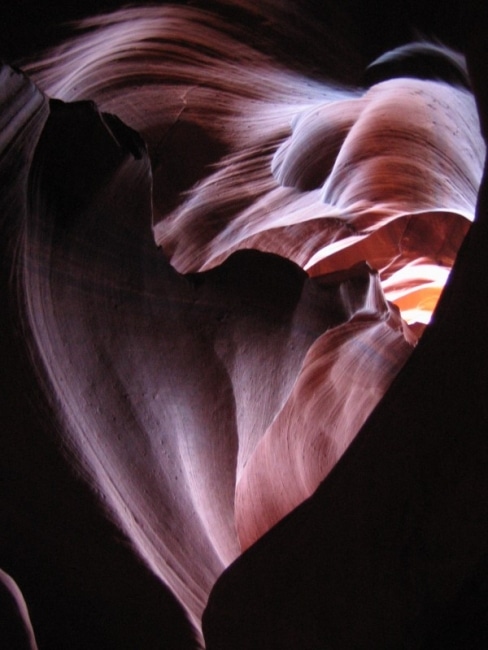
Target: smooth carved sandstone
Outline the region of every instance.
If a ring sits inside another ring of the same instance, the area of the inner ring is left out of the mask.
[[[2,493],[0,561],[25,594],[40,648],[140,648],[321,648],[482,647],[486,627],[483,603],[486,528],[485,495],[486,292],[484,286],[485,203],[480,188],[485,148],[479,125],[485,123],[482,93],[474,99],[462,56],[442,46],[423,44],[386,55],[372,66],[370,88],[352,88],[346,64],[339,66],[343,44],[331,25],[321,27],[305,12],[297,23],[288,12],[294,7],[266,1],[260,9],[244,0],[232,3],[242,14],[171,5],[123,10],[83,21],[81,32],[17,70],[3,64],[0,74],[0,157],[2,245]],[[384,75],[384,68],[404,57],[435,57],[453,77],[438,79]],[[36,643],[23,603],[22,626],[0,627],[6,643],[11,630],[24,630],[33,649]],[[269,37],[251,38],[246,21],[267,22]],[[293,62],[287,55],[286,38],[300,51],[312,34],[316,42]],[[307,56],[317,61],[325,53],[322,78],[306,73]],[[469,58],[475,88],[483,77],[482,57]],[[431,324],[426,327],[448,276],[449,280]],[[21,597],[6,573],[7,593]]]

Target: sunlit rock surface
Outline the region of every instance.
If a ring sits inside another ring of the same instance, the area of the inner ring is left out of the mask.
[[[203,270],[219,264],[235,249],[252,248],[277,253],[294,261],[314,275],[341,269],[366,258],[381,274],[388,298],[399,302],[408,321],[427,323],[473,214],[485,152],[473,97],[465,85],[411,78],[386,79],[365,90],[324,83],[293,71],[246,43],[247,32],[197,9],[168,6],[120,11],[112,16],[84,22],[86,33],[26,69],[48,94],[69,101],[85,98],[96,100],[101,109],[113,112],[144,136],[153,163],[155,237],[176,269],[182,272]],[[419,45],[419,53],[432,51],[456,71],[464,65],[461,55],[435,46]],[[331,74],[331,64],[324,63],[324,74]]]
[[[486,334],[488,294],[483,279],[487,273],[485,250],[488,232],[488,206],[485,181],[479,203],[477,219],[465,241],[431,326],[427,330],[409,360],[327,480],[323,482],[313,495],[257,542],[228,569],[216,584],[203,619],[207,649],[244,648],[320,647],[323,642],[333,648],[485,648],[488,639],[487,574],[488,511],[486,504],[488,455],[486,393],[488,383]]]
[[[478,276],[468,265],[480,246],[474,233],[438,317],[385,401],[379,402],[417,344],[473,219],[486,150],[462,57],[438,47],[438,56],[459,73],[464,83],[412,78],[378,78],[369,89],[345,86],[346,74],[331,82],[341,49],[337,35],[270,2],[261,7],[235,2],[249,19],[269,22],[269,39],[252,37],[245,20],[190,7],[169,6],[131,9],[85,21],[79,35],[17,70],[1,67],[0,158],[2,233],[3,460],[4,472],[2,564],[25,592],[41,648],[192,648],[204,643],[199,627],[209,593],[223,571],[205,616],[208,648],[367,647],[401,647],[410,623],[415,644],[426,638],[430,613],[457,594],[477,564],[483,567],[484,491],[483,393],[479,383],[451,398],[452,376],[466,377],[471,359],[477,363],[476,383],[483,378],[483,312],[466,289]],[[322,78],[286,60],[286,36],[297,46],[329,33]],[[445,483],[461,481],[478,449],[472,480],[452,506],[455,523],[466,509],[471,513],[464,536],[455,538],[449,523]],[[476,424],[464,448],[456,418],[467,403]],[[452,315],[465,308],[475,332],[459,346],[465,330]],[[456,557],[447,569],[421,557],[452,553]],[[457,445],[442,446],[445,427],[452,421]],[[454,339],[458,350],[452,363],[438,360]],[[365,427],[350,452],[336,465],[366,420]],[[431,463],[443,464],[431,488]],[[418,549],[413,529],[428,549]],[[431,527],[443,538],[432,543]]]
[[[309,279],[303,270],[283,258],[254,251],[239,251],[216,269],[202,274],[181,276],[172,269],[153,240],[151,228],[151,177],[149,161],[141,138],[110,114],[101,114],[92,102],[48,102],[24,77],[4,67],[6,106],[16,106],[24,93],[30,101],[22,102],[24,131],[18,130],[5,155],[5,165],[24,162],[18,178],[25,180],[13,193],[24,213],[20,224],[11,212],[11,263],[12,315],[24,334],[25,352],[50,417],[71,464],[80,472],[149,568],[169,586],[197,626],[210,589],[221,571],[239,554],[240,545],[235,530],[234,495],[237,480],[262,437],[285,403],[299,374],[307,351],[319,336],[353,320],[374,321],[389,313],[376,275],[364,264],[340,275]],[[398,318],[391,335],[398,341],[401,364],[411,351]],[[295,504],[312,492],[320,477],[308,485],[308,493],[295,495]],[[373,393],[365,407],[369,411],[382,393]],[[271,512],[261,533],[277,521]],[[295,492],[294,481],[289,482],[288,491]]]
[[[242,548],[247,548],[285,515],[313,493],[344,452],[370,412],[380,399],[410,353],[414,336],[404,338],[400,317],[387,306],[374,276],[367,276],[359,268],[357,280],[350,270],[348,282],[354,284],[356,299],[364,298],[361,307],[343,324],[324,334],[311,346],[289,399],[259,442],[254,452],[237,476],[236,497],[236,524]],[[325,284],[337,281],[333,276],[325,276],[320,280]]]

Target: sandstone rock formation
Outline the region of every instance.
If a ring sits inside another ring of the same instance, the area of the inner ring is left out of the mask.
[[[370,87],[351,86],[355,74],[336,65],[348,41],[304,12],[297,21],[295,4],[234,2],[214,9],[171,5],[125,9],[84,21],[78,33],[17,69],[5,64],[0,73],[0,155],[2,246],[2,534],[0,562],[24,592],[40,648],[257,648],[483,647],[487,631],[484,572],[486,547],[486,292],[483,284],[486,225],[482,176],[486,129],[483,54],[468,52],[469,76],[462,56],[439,45],[421,44],[379,59],[370,69]],[[385,67],[404,58],[441,60],[447,73],[392,77]],[[287,52],[286,39],[298,49],[313,35],[317,43],[294,63]],[[431,323],[426,327],[453,263],[455,267]],[[306,67],[326,53],[320,75]],[[23,624],[36,647],[26,612]]]

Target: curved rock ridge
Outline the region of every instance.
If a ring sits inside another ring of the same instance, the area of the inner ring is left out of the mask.
[[[365,263],[340,273],[310,279],[297,265],[279,256],[252,250],[234,252],[222,265],[204,273],[181,276],[168,264],[153,238],[151,227],[151,169],[142,139],[113,115],[100,112],[93,102],[48,102],[37,92],[43,112],[38,118],[36,104],[28,103],[28,115],[39,131],[36,139],[21,130],[6,147],[5,166],[21,152],[23,184],[16,189],[23,216],[6,206],[4,225],[14,239],[10,258],[11,319],[23,331],[24,351],[39,394],[32,397],[47,414],[47,428],[57,437],[70,463],[96,494],[101,508],[114,521],[149,568],[171,589],[197,628],[210,589],[224,568],[241,553],[236,530],[234,496],[237,480],[259,448],[261,438],[284,407],[301,372],[307,352],[325,331],[336,332],[345,322],[385,320],[390,312],[375,275]],[[4,78],[16,80],[13,97],[34,88],[28,80],[4,67]],[[404,361],[411,349],[398,320],[394,335]],[[387,384],[392,375],[387,362],[381,370]],[[265,529],[275,524],[276,513],[268,513]],[[294,493],[299,485],[291,476],[287,492]],[[241,511],[238,516],[241,533],[247,518]],[[298,492],[292,502],[298,502],[307,495]]]
[[[154,174],[155,238],[179,272],[201,271],[218,265],[236,249],[253,248],[286,256],[314,275],[346,268],[339,253],[369,262],[380,274],[388,299],[396,301],[408,322],[428,322],[473,215],[485,152],[474,100],[468,87],[440,80],[412,78],[411,72],[379,82],[365,90],[313,79],[270,57],[239,23],[228,22],[199,8],[170,6],[123,10],[82,23],[83,33],[26,68],[47,94],[67,100],[91,98],[104,110],[115,113],[143,135],[149,149]],[[464,57],[446,48],[427,44],[416,49],[450,66],[466,76]],[[384,228],[380,247],[376,234],[373,254],[363,241]],[[432,243],[426,256],[421,242],[413,243],[419,230]],[[391,259],[401,267],[408,265],[409,275],[392,273]],[[404,47],[390,54],[393,62],[406,58]],[[273,3],[267,3],[261,10],[270,21]],[[453,255],[441,249],[444,241],[452,241]],[[386,257],[380,264],[380,248]]]
[[[0,620],[0,639],[11,648],[17,650],[38,650],[38,647],[27,607],[23,596],[18,586],[12,578],[0,568],[0,607],[2,612],[2,616]]]
[[[488,320],[486,245],[488,238],[488,185],[486,167],[477,202],[476,219],[464,241],[432,321],[409,360],[335,468],[313,495],[258,541],[225,572],[212,592],[203,620],[208,650],[231,648],[365,648],[485,648],[488,636],[488,613],[486,604],[488,512],[486,506],[487,419],[486,398],[488,358],[486,331]],[[488,13],[486,5],[477,13],[471,3],[469,64],[485,139],[488,110],[486,84],[488,61],[485,40]]]
[[[315,492],[247,550],[217,581],[204,614],[203,625],[208,650],[232,648],[339,648],[475,648],[480,650],[486,645],[488,626],[486,587],[488,580],[488,512],[485,498],[488,488],[486,469],[488,455],[486,394],[488,358],[486,336],[488,297],[486,279],[486,243],[488,239],[488,185],[485,171],[475,222],[463,243],[451,276],[430,324],[409,360],[326,480]]]
[[[485,152],[475,100],[467,85],[410,76],[383,79],[368,88],[345,86],[346,71],[329,81],[339,57],[331,26],[322,28],[306,14],[294,23],[293,3],[231,1],[206,10],[190,6],[137,7],[83,21],[71,39],[18,70],[0,66],[0,180],[2,331],[2,491],[0,563],[24,588],[40,647],[101,648],[233,648],[344,647],[393,647],[430,638],[425,626],[463,587],[483,564],[484,510],[468,477],[469,459],[479,449],[472,476],[478,477],[486,454],[483,439],[483,307],[476,316],[475,277],[484,271],[480,252],[486,233],[474,217]],[[453,504],[457,522],[465,506],[473,507],[468,526],[456,546],[443,486],[451,480],[463,488]],[[470,360],[478,371],[450,402],[449,362],[438,360],[451,344],[456,377],[467,377]],[[304,46],[311,34],[330,38],[293,65],[285,41]],[[463,399],[476,422],[464,448],[459,437]],[[330,48],[321,74],[307,74],[303,63]],[[418,347],[417,343],[447,280],[448,289]],[[414,542],[410,523],[428,545],[426,560]],[[479,347],[479,359],[464,339],[464,326]],[[444,445],[451,420],[457,442]],[[446,559],[453,548],[459,562],[455,568]],[[447,279],[462,245],[453,280]],[[431,464],[440,481],[428,482]],[[206,605],[204,641],[200,622]],[[464,75],[464,59],[454,56]],[[384,642],[380,618],[385,611]]]
[[[117,472],[124,472],[129,485],[137,481],[148,446],[146,437],[137,438],[136,414],[132,415],[132,436],[123,437],[125,416],[131,418],[130,397],[120,413],[116,403],[125,400],[116,362],[108,358],[99,337],[111,339],[103,305],[116,322],[116,298],[131,296],[135,282],[110,284],[118,264],[106,278],[95,260],[98,256],[111,266],[111,247],[117,249],[124,238],[124,220],[131,216],[150,224],[150,169],[142,140],[112,116],[100,114],[92,102],[68,105],[47,99],[24,75],[3,64],[0,70],[1,121],[0,152],[2,254],[1,277],[2,414],[1,495],[2,533],[0,548],[3,566],[24,586],[41,647],[133,647],[137,639],[146,647],[157,647],[165,638],[176,647],[196,647],[195,634],[171,592],[150,577],[146,568],[134,556],[134,547],[149,565],[151,559],[141,543],[137,525],[139,492],[145,489],[142,483],[126,504],[123,485],[117,485]],[[110,213],[121,228],[112,230],[110,219],[99,224],[103,235],[100,240],[92,222],[101,214],[94,205],[99,197],[101,213],[117,191]],[[125,459],[117,459],[116,438],[127,445]],[[116,528],[106,524],[106,512],[118,523]],[[144,265],[144,256],[133,259],[136,269]],[[126,262],[128,241],[118,262]],[[0,640],[7,647],[14,647],[5,635]],[[133,474],[123,465],[134,461]],[[157,481],[150,497],[157,500]],[[134,278],[129,265],[124,263],[128,276]],[[93,614],[97,607],[104,624]],[[97,366],[106,368],[97,375]],[[151,600],[144,604],[143,593]]]
[[[236,491],[236,524],[242,549],[247,548],[300,503],[312,495],[343,454],[370,413],[384,395],[388,387],[410,355],[415,338],[408,330],[397,312],[385,300],[376,275],[368,275],[365,268],[358,267],[356,277],[349,271],[344,283],[353,287],[351,294],[356,300],[364,294],[364,301],[349,317],[345,323],[323,334],[309,349],[300,373],[287,402],[260,440],[258,445],[238,476]],[[333,275],[320,277],[321,282],[327,284],[332,281]]]

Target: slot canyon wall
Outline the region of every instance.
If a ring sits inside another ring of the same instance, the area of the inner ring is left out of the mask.
[[[124,5],[114,2],[44,7],[21,2],[2,10],[0,92],[1,265],[0,646],[13,649],[274,649],[485,648],[488,641],[487,290],[488,209],[484,171],[488,117],[488,10],[481,4],[401,2],[394,7],[379,2],[231,1]]]

